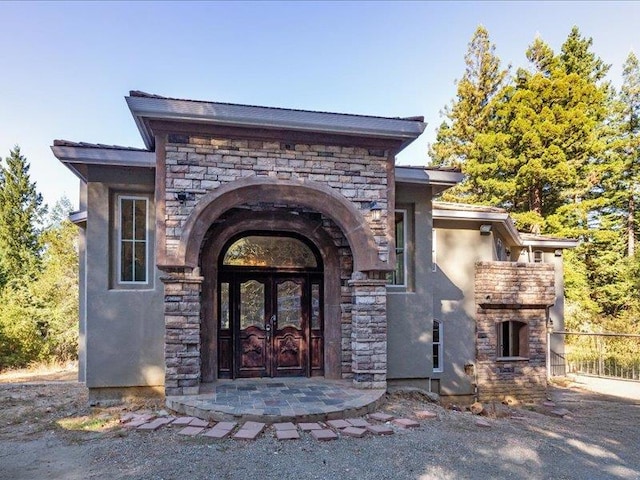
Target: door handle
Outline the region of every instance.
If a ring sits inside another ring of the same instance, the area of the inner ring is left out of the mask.
[[[275,330],[277,323],[277,319],[275,314],[273,315],[272,315],[270,319],[270,323],[273,327]]]

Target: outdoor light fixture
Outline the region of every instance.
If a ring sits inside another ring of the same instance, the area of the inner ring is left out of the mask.
[[[193,198],[193,194],[189,193],[185,191],[180,191],[175,194],[175,199],[179,201],[182,205],[183,204],[188,200],[194,199]]]
[[[491,231],[492,227],[492,225],[490,224],[483,224],[481,225],[480,226],[480,234],[483,235],[489,235]]]
[[[382,209],[378,204],[376,201],[373,201],[369,203],[369,209],[372,215],[373,222],[374,221],[379,221],[381,217],[381,213]]]

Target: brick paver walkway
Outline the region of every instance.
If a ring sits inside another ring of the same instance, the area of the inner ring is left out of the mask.
[[[300,440],[304,434],[318,441],[329,441],[347,437],[358,438],[393,434],[397,431],[421,427],[421,422],[408,418],[395,418],[389,415],[374,413],[369,415],[365,418],[350,418],[346,420],[331,420],[324,422],[282,422],[269,425],[261,422],[249,421],[239,423],[233,422],[210,422],[193,417],[174,417],[166,414],[158,417],[147,414],[125,414],[121,418],[122,427],[140,431],[153,432],[164,427],[174,427],[178,434],[191,437],[200,436],[220,440],[231,437],[236,440],[254,440],[263,435],[272,436],[278,440]],[[379,419],[393,418],[392,422]],[[428,417],[427,421],[435,419],[437,417]],[[485,421],[487,427],[491,425]]]

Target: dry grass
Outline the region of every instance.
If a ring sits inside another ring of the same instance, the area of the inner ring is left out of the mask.
[[[26,368],[7,370],[0,372],[0,383],[32,382],[51,381],[72,381],[77,380],[77,362],[68,362],[64,363],[52,361],[33,364]]]

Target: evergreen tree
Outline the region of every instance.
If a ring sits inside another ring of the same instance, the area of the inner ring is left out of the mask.
[[[447,197],[463,201],[476,201],[486,187],[477,181],[480,177],[475,173],[482,170],[484,179],[491,176],[485,174],[495,171],[495,159],[486,152],[494,148],[490,138],[485,137],[491,133],[495,108],[494,101],[499,95],[507,80],[508,69],[502,69],[498,58],[495,53],[495,45],[491,43],[488,32],[485,27],[479,26],[471,39],[465,58],[465,72],[461,80],[457,82],[457,97],[455,102],[445,109],[444,115],[446,119],[438,129],[436,142],[430,146],[429,151],[433,165],[462,168],[468,179],[460,186],[447,193]]]
[[[12,281],[24,281],[35,276],[40,266],[40,248],[38,226],[46,209],[43,205],[42,195],[37,192],[35,183],[30,181],[29,172],[29,165],[25,157],[21,154],[20,149],[17,145],[5,160],[5,165],[0,164],[0,288]]]
[[[627,243],[627,257],[634,257],[636,249],[636,241],[638,234],[638,224],[636,212],[640,198],[640,62],[632,51],[626,59],[623,69],[623,83],[619,98],[619,135],[616,147],[616,170],[613,176],[618,180],[611,190],[614,196],[613,202],[623,214],[625,232]]]

